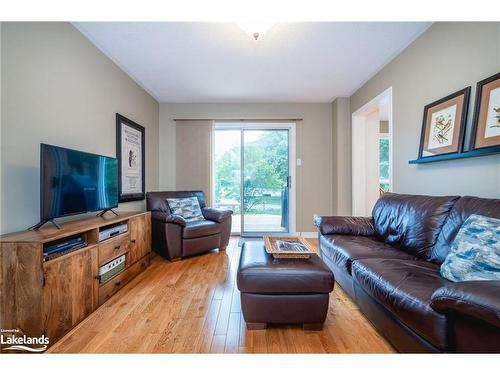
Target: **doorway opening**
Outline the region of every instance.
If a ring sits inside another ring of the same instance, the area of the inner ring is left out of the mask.
[[[212,196],[215,208],[230,209],[234,212],[231,233],[244,237],[258,237],[273,233],[293,233],[295,224],[294,209],[294,170],[292,162],[294,159],[295,123],[245,123],[217,122],[213,134]]]
[[[352,120],[352,214],[356,216],[370,216],[375,203],[382,194],[392,191],[392,166],[393,134],[392,111],[392,88],[389,88],[353,113]]]

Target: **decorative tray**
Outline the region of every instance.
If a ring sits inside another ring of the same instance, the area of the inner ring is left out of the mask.
[[[263,236],[266,251],[270,254],[275,258],[297,258],[306,259],[315,253],[309,244],[301,237],[296,236],[282,237],[277,237]]]

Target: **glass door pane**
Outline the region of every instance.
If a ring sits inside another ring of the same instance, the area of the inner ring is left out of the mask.
[[[243,169],[242,181],[243,195],[242,204],[243,220],[242,235],[272,232],[288,232],[288,204],[289,178],[289,133],[288,129],[270,130],[243,129]]]
[[[214,188],[214,207],[222,209],[229,209],[234,212],[232,222],[232,233],[237,234],[241,232],[241,136],[241,130],[215,130],[214,133]]]

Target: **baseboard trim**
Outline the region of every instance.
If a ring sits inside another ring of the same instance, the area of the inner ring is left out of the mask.
[[[317,232],[300,232],[300,236],[304,238],[317,238],[318,234]]]

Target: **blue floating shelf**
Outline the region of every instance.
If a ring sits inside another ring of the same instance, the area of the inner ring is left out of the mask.
[[[424,157],[417,159],[411,160],[407,163],[412,164],[422,164],[426,163],[442,161],[460,159],[491,155],[500,154],[500,147],[495,147],[468,151],[457,153],[451,153],[447,154]]]

